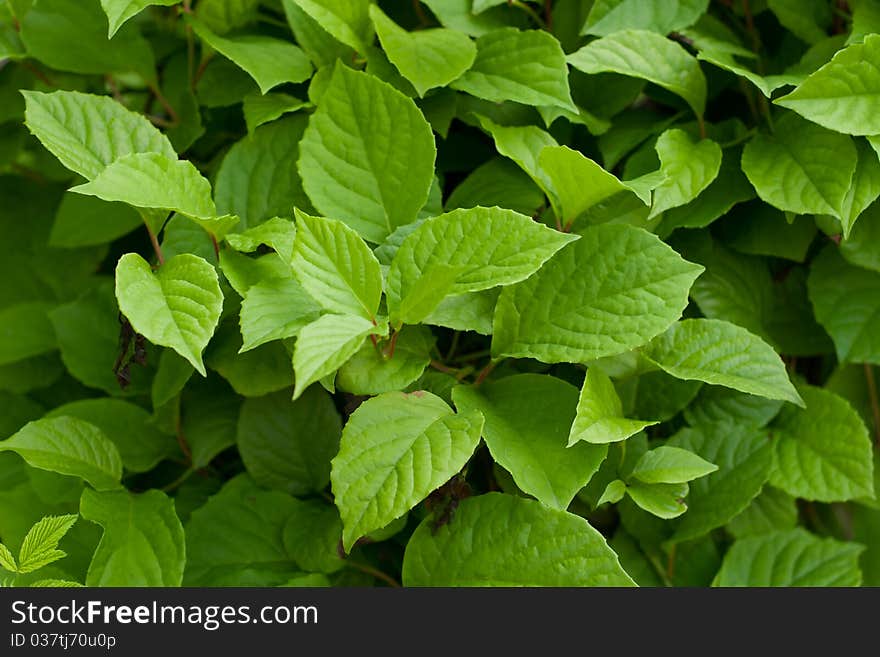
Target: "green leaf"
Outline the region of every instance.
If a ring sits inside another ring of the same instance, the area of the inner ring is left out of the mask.
[[[761,491],[770,474],[773,459],[772,446],[767,440],[765,432],[727,422],[705,425],[681,430],[668,441],[669,446],[686,449],[717,465],[717,470],[708,476],[690,483],[689,509],[678,525],[672,538],[673,542],[682,542],[702,535],[725,524],[744,510]]]
[[[19,572],[16,563],[15,558],[11,551],[4,545],[0,542],[0,566],[10,572],[15,573]]]
[[[833,247],[827,247],[812,263],[808,282],[809,296],[815,310],[816,319],[828,332],[834,343],[838,358],[842,362],[862,362],[880,364],[880,341],[875,329],[877,313],[880,309],[880,274],[848,264]]]
[[[227,243],[235,249],[241,252],[250,253],[258,250],[260,246],[265,245],[274,249],[284,262],[292,262],[296,230],[295,224],[291,220],[278,217],[274,217],[241,233],[228,234],[225,238]]]
[[[539,166],[538,161],[541,152],[548,147],[555,147],[559,145],[554,137],[545,131],[535,126],[505,126],[499,125],[484,117],[479,117],[480,124],[493,138],[498,153],[509,158],[518,164],[545,192],[552,191],[552,184],[547,176]]]
[[[283,539],[285,548],[297,565],[307,571],[330,574],[338,571],[346,565],[338,552],[338,545],[341,539],[343,526],[338,512],[335,507],[318,500],[308,500],[297,505],[284,528]]]
[[[205,364],[227,380],[235,392],[246,397],[260,396],[286,388],[292,383],[293,369],[289,351],[284,344],[277,342],[262,345],[254,349],[244,352],[242,339],[234,323],[230,321],[221,324],[205,354]]]
[[[312,116],[302,141],[299,169],[307,195],[321,213],[344,221],[366,239],[377,243],[381,242],[398,227],[410,223],[427,200],[433,177],[433,166],[436,150],[431,128],[413,101],[390,86],[367,74],[354,71],[337,64],[318,109]]]
[[[107,19],[99,3],[92,0],[77,2],[65,0],[41,0],[28,9],[21,18],[20,35],[29,56],[56,70],[87,74],[96,74],[137,72],[146,79],[155,78],[153,53],[149,44],[141,35],[137,27],[131,25],[123,26],[112,40],[107,37]]]
[[[389,59],[406,79],[414,85],[420,97],[424,97],[426,92],[432,88],[444,86],[457,79],[472,66],[477,55],[477,48],[466,35],[456,31],[442,28],[422,30],[409,32],[399,26],[393,21],[376,5],[370,5],[369,13],[381,44]]]
[[[343,520],[343,546],[348,553],[358,538],[384,526],[413,507],[462,468],[477,446],[483,424],[482,416],[476,412],[454,413],[444,401],[430,393],[420,391],[408,394],[396,392],[383,394],[364,402],[351,416],[343,431],[339,452],[333,460],[331,478],[334,498]]]
[[[618,479],[609,483],[596,503],[597,508],[606,503],[610,503],[615,504],[623,498],[626,492],[626,483]]]
[[[58,209],[49,239],[49,245],[55,247],[69,248],[98,245],[110,242],[131,232],[143,223],[136,210],[124,203],[108,203],[97,198],[75,194],[65,194]]]
[[[81,498],[80,513],[84,518],[103,526],[104,533],[92,559],[86,578],[86,585],[92,587],[134,586],[175,587],[182,585],[185,559],[185,541],[183,528],[175,511],[174,502],[160,491],[151,490],[141,494],[133,494],[126,491],[101,493],[85,489]]]
[[[767,5],[782,25],[804,41],[808,43],[816,43],[826,38],[828,29],[831,25],[832,19],[832,12],[830,6],[822,0],[768,0]]]
[[[253,135],[257,127],[276,120],[285,114],[309,107],[312,104],[284,93],[268,93],[263,95],[255,94],[246,96],[243,101],[243,110],[249,135]]]
[[[434,531],[431,517],[425,519],[410,539],[404,556],[403,579],[404,586],[633,586],[633,582],[620,566],[616,554],[609,548],[601,534],[583,518],[560,510],[550,509],[535,501],[498,493],[491,493],[462,500],[452,521]]]
[[[201,258],[187,254],[178,255],[166,262],[155,274],[148,263],[136,254],[130,253],[120,257],[116,270],[116,293],[121,313],[127,317],[136,331],[155,344],[171,348],[189,361],[205,377],[201,354],[213,334],[219,320],[223,299],[215,269]]]
[[[693,452],[681,448],[664,445],[649,451],[642,455],[633,468],[630,476],[646,484],[669,483],[686,483],[707,475],[718,470],[718,466],[705,460]]]
[[[750,140],[743,151],[742,168],[762,200],[784,211],[800,214],[829,214],[840,216],[857,165],[858,155],[852,140],[848,137],[828,130],[789,113],[776,122],[773,135],[760,133]]]
[[[653,484],[646,484],[638,482],[633,482],[627,485],[626,493],[640,508],[659,518],[669,520],[680,516],[688,510],[684,500],[689,490],[688,483],[668,484],[661,483]]]
[[[334,65],[337,59],[346,59],[351,60],[355,53],[351,48],[338,40],[326,30],[320,21],[313,18],[300,7],[296,0],[282,0],[285,15],[298,44],[307,54],[318,70]],[[340,30],[333,28],[334,32],[338,34]]]
[[[134,153],[120,157],[104,169],[90,182],[73,187],[70,191],[100,198],[106,201],[121,201],[140,208],[172,210],[191,217],[203,219],[213,219],[217,213],[211,194],[211,185],[189,161],[171,158],[159,153]]]
[[[726,525],[726,529],[737,539],[752,536],[770,533],[774,531],[794,528],[798,522],[798,510],[796,499],[787,493],[771,486],[765,486],[760,495],[758,495],[744,511],[735,517]]]
[[[30,422],[10,438],[0,443],[0,451],[14,451],[33,467],[82,478],[98,490],[109,490],[118,488],[122,472],[122,462],[117,448],[99,428],[88,422],[71,417],[60,417]]]
[[[32,572],[66,556],[65,552],[57,549],[59,542],[78,519],[78,515],[66,515],[62,516],[46,516],[30,529],[24,539],[19,553],[18,566],[17,572],[22,573]]]
[[[371,342],[365,342],[359,351],[339,369],[336,380],[337,388],[358,395],[373,395],[405,389],[420,377],[431,360],[430,350],[436,340],[426,327],[412,326],[404,326],[397,335],[393,355],[389,355],[385,349],[377,349]]]
[[[363,54],[373,39],[373,26],[370,18],[369,9],[372,0],[292,0],[319,25],[339,41]]]
[[[621,441],[656,423],[629,419],[625,418],[621,401],[610,378],[597,367],[589,367],[579,397],[576,416],[570,430],[568,441],[569,448],[580,441],[588,443],[601,444]]]
[[[715,179],[719,172],[722,160],[722,152],[717,143],[709,139],[702,139],[696,143],[684,130],[672,129],[664,132],[657,140],[656,148],[661,164],[661,169],[664,179],[653,191],[653,203],[649,219],[667,210],[687,204],[698,197]]]
[[[641,345],[665,330],[680,316],[687,303],[688,290],[703,268],[686,261],[655,236],[632,226],[605,224],[584,229],[580,240],[565,247],[532,277],[521,283],[504,289],[496,306],[492,351],[494,356],[528,357],[547,362],[583,362],[624,352]]]
[[[709,4],[708,0],[600,0],[594,4],[580,33],[601,36],[606,36],[625,29],[640,29],[649,30],[664,35],[690,27],[706,12]]]
[[[540,169],[549,181],[556,212],[564,225],[570,225],[577,217],[590,208],[629,188],[595,162],[582,154],[565,146],[547,146],[540,151],[537,162]]]
[[[523,214],[530,215],[545,202],[544,194],[518,166],[509,160],[498,157],[492,159],[473,170],[452,192],[446,200],[445,207],[447,211],[463,208],[473,208],[478,206],[489,207],[497,206],[510,209]]]
[[[297,399],[309,385],[333,373],[359,350],[368,335],[380,335],[387,331],[387,325],[379,326],[362,317],[351,315],[327,314],[307,325],[300,330],[293,353],[293,365],[296,376],[293,400]]]
[[[305,291],[300,283],[292,278],[270,278],[263,280],[248,288],[241,307],[240,322],[243,341],[241,352],[248,351],[268,342],[296,336],[302,328],[318,319],[321,313],[321,308],[311,296]]]
[[[518,26],[525,25],[527,19],[518,9],[507,7],[494,7],[480,13],[473,11],[472,0],[424,0],[423,4],[427,6],[443,26],[472,36],[479,37],[498,29],[514,25]]]
[[[57,342],[53,328],[48,316],[49,305],[42,302],[26,302],[0,309],[0,366],[51,351],[57,348]]]
[[[567,439],[576,411],[578,392],[574,386],[552,376],[532,374],[520,374],[477,386],[458,386],[453,389],[453,400],[460,411],[479,411],[485,417],[484,438],[494,460],[511,473],[518,487],[548,506],[562,510],[566,509],[578,491],[583,488],[598,469],[607,454],[607,446],[579,443],[567,448]]]
[[[275,279],[289,279],[295,281],[290,265],[283,260],[278,254],[271,253],[253,258],[224,248],[220,253],[220,268],[227,281],[240,297],[245,297],[251,288],[262,282],[271,281]]]
[[[861,585],[862,576],[858,564],[859,557],[865,547],[855,543],[844,543],[831,538],[820,538],[800,528],[745,538],[735,542],[725,556],[721,569],[713,582],[713,586],[730,587],[852,587]]]
[[[304,115],[295,115],[258,128],[252,135],[237,142],[230,148],[217,172],[215,183],[215,198],[218,212],[240,216],[242,230],[253,228],[276,216],[290,216],[292,206],[307,210],[311,207],[303,189],[296,166],[300,151],[300,142],[308,122]]]
[[[861,497],[874,498],[873,462],[871,442],[865,423],[847,401],[830,391],[803,385],[801,391],[807,406],[804,410],[786,406],[770,427],[774,441],[776,459],[769,483],[797,497],[826,502],[844,501]]]
[[[97,427],[115,444],[125,468],[132,472],[147,472],[157,465],[162,459],[180,453],[175,439],[158,431],[151,423],[151,416],[147,411],[127,401],[105,398],[80,400],[61,405],[51,410],[45,417],[50,418],[68,416],[87,422]]]
[[[759,396],[743,393],[727,388],[713,385],[703,387],[695,399],[684,411],[685,420],[692,426],[725,421],[730,421],[740,425],[762,428],[775,417],[783,406],[784,401],[768,399]]]
[[[767,343],[745,329],[725,321],[710,319],[687,319],[676,323],[663,334],[652,341],[644,354],[668,373],[678,378],[703,381],[715,385],[721,385],[758,396],[787,401],[803,406],[803,402],[788,377],[783,361]]]
[[[150,123],[145,116],[130,111],[109,97],[86,94],[74,91],[56,91],[50,94],[33,91],[22,90],[26,106],[25,115],[28,128],[50,152],[58,158],[64,166],[91,181],[109,165],[123,156],[135,153],[158,153],[175,160],[177,155],[167,138]]]
[[[567,57],[568,64],[587,74],[609,72],[647,80],[683,98],[698,117],[702,117],[706,102],[706,81],[697,61],[681,45],[653,32],[642,30],[623,30],[593,41]]]
[[[382,277],[378,260],[357,233],[341,221],[310,216],[296,209],[297,237],[294,244],[292,262],[294,272],[305,290],[326,310],[333,313],[354,315],[373,321],[378,310],[382,292]]]
[[[474,63],[466,73],[449,85],[453,88],[493,102],[512,101],[530,105],[559,107],[576,112],[577,108],[571,99],[564,53],[557,39],[546,31],[536,30],[521,31],[514,28],[505,28],[490,32],[478,38],[476,43],[477,53]]]
[[[289,82],[296,83],[302,82],[311,77],[313,69],[308,57],[301,49],[289,42],[271,37],[250,34],[230,37],[223,37],[216,34],[205,25],[196,19],[188,18],[188,23],[202,40],[212,48],[247,72],[257,83],[263,95],[280,84]]]
[[[185,586],[221,586],[229,581],[238,585],[264,586],[281,584],[299,570],[292,564],[282,539],[286,523],[302,503],[287,494],[277,491],[268,491],[257,486],[248,475],[242,474],[230,480],[202,506],[193,512],[185,528],[187,561],[184,582]]]
[[[849,238],[854,224],[861,214],[880,197],[880,157],[863,140],[858,140],[856,144],[858,155],[858,159],[851,186],[844,200],[840,217],[845,240]]]
[[[337,453],[342,424],[331,397],[318,386],[310,386],[300,398],[292,402],[289,391],[283,391],[266,396],[244,400],[239,418],[236,442],[246,469],[258,484],[299,496],[321,491],[330,480],[330,460]]]
[[[389,311],[393,325],[400,321],[417,322],[419,317],[402,312],[404,305],[421,295],[426,295],[422,316],[435,309],[444,296],[480,291],[500,285],[508,285],[524,280],[536,271],[561,248],[578,238],[555,231],[511,210],[480,207],[466,210],[457,210],[426,220],[403,241],[392,262],[386,286]],[[447,284],[436,285],[440,266],[450,275],[442,278]],[[493,250],[484,248],[491,241]]]
[[[205,468],[221,452],[235,444],[237,423],[242,399],[223,381],[215,378],[204,380],[197,379],[184,389],[181,402],[182,414],[182,431],[192,452],[192,464],[195,469]]]
[[[181,0],[101,0],[101,4],[107,16],[109,24],[108,39],[112,39],[114,35],[125,22],[139,13],[148,6],[156,5],[163,6],[172,6],[179,3]]]
[[[741,64],[735,59],[734,55],[754,57],[754,53],[727,52],[728,48],[721,50],[717,49],[718,43],[712,43],[709,47],[702,49],[697,56],[699,60],[707,62],[747,80],[761,91],[764,96],[771,98],[775,90],[784,86],[797,84],[807,76],[794,73],[770,75],[761,75]]]
[[[874,135],[880,132],[880,123],[873,109],[880,94],[880,35],[866,35],[864,42],[853,44],[835,54],[831,61],[812,74],[792,92],[773,102],[796,112],[812,122],[838,132],[855,135]]]
[[[256,20],[259,6],[259,0],[200,0],[195,9],[195,15],[213,30],[222,34],[244,26]]]
[[[858,267],[880,273],[880,203],[874,203],[863,213],[863,217],[852,229],[849,237],[840,244],[840,255],[848,262]]]

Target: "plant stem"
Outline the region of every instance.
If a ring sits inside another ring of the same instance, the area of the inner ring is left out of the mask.
[[[186,469],[182,474],[170,483],[164,486],[161,490],[165,492],[168,492],[176,489],[190,477],[196,471],[191,467]]]
[[[211,239],[214,252],[216,260],[219,262],[220,255],[220,251],[218,242],[215,235],[213,233],[209,233]]]
[[[457,349],[459,343],[460,333],[459,331],[455,331],[449,348],[444,359],[446,361],[451,360]]]
[[[156,83],[151,82],[147,85],[168,115],[170,119],[169,125],[166,127],[174,127],[180,124],[180,120],[177,113],[165,97]]]
[[[547,31],[552,31],[553,27],[552,0],[544,0],[544,20]]]
[[[878,445],[880,445],[880,401],[878,401],[878,396],[877,387],[872,365],[865,363],[864,366],[865,375],[873,417],[874,425],[875,439]]]
[[[159,266],[164,265],[165,259],[156,235],[145,222],[145,226],[149,235],[152,246],[154,251],[156,255]]]
[[[346,564],[351,567],[374,577],[384,582],[394,588],[401,588],[401,584],[389,575],[369,565],[350,560],[346,560]]]
[[[549,29],[543,18],[530,6],[520,0],[508,0],[508,4],[523,10],[528,14],[541,29]]]
[[[503,360],[496,361],[492,361],[483,368],[478,374],[474,381],[474,385],[480,385]]]

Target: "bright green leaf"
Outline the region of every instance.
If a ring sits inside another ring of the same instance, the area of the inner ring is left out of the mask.
[[[308,102],[283,93],[267,93],[263,95],[257,94],[246,96],[243,101],[243,110],[249,134],[253,135],[257,127],[276,120],[285,114],[311,106]]]
[[[373,26],[370,20],[369,8],[372,0],[293,0],[298,6],[312,18],[315,22],[341,42],[353,48],[363,54],[373,38]]]
[[[653,191],[653,201],[650,218],[658,215],[667,210],[687,204],[698,197],[715,179],[719,172],[722,160],[721,148],[713,140],[705,139],[695,142],[684,130],[672,129],[666,131],[658,138],[656,146],[664,179]]]
[[[580,441],[597,444],[619,442],[656,423],[627,419],[623,412],[622,403],[609,377],[597,367],[589,367],[581,390],[577,407],[577,412],[569,434],[568,445],[572,446]]]
[[[58,544],[78,519],[78,515],[65,515],[61,516],[46,516],[30,529],[24,539],[19,553],[18,566],[18,573],[28,573],[43,567],[66,556],[65,552],[57,549]]]
[[[247,291],[241,307],[240,323],[243,342],[242,351],[248,351],[268,342],[296,336],[303,327],[318,319],[322,309],[294,278],[268,278],[253,285]]]
[[[649,30],[664,35],[690,27],[706,12],[709,4],[708,0],[598,0],[593,5],[581,33],[604,36],[626,29],[640,29]]]
[[[177,4],[181,0],[101,0],[101,4],[107,16],[109,24],[108,37],[111,39],[120,27],[128,20],[139,13],[147,7],[152,5],[169,6]]]
[[[420,391],[408,394],[396,392],[383,394],[367,401],[355,411],[344,428],[339,452],[333,460],[331,478],[335,501],[343,520],[343,546],[349,552],[358,538],[384,526],[413,507],[460,470],[476,448],[483,424],[482,416],[476,412],[454,413],[444,401],[430,393]]]
[[[93,424],[71,417],[60,417],[30,422],[10,438],[0,443],[0,451],[13,451],[35,468],[80,477],[99,490],[109,490],[118,488],[122,472],[122,462],[117,448],[103,432]]]
[[[637,462],[630,475],[643,483],[649,484],[664,483],[686,483],[707,475],[718,470],[718,466],[705,460],[693,452],[681,448],[664,445],[646,452]]]
[[[547,506],[562,510],[567,508],[577,491],[583,488],[597,470],[607,454],[607,446],[581,442],[567,448],[567,439],[576,411],[578,392],[574,386],[551,376],[532,374],[520,374],[477,386],[458,386],[453,391],[453,400],[461,411],[479,411],[485,418],[484,439],[495,461],[511,473],[517,486],[525,492],[534,496]]]
[[[201,258],[187,254],[175,256],[154,273],[147,262],[136,254],[130,253],[120,258],[116,271],[116,293],[121,313],[127,317],[136,331],[155,344],[172,348],[189,361],[205,377],[201,354],[210,339],[219,320],[223,299],[215,269]]]

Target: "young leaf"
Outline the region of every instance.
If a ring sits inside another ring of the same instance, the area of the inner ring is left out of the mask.
[[[26,106],[25,115],[28,128],[50,152],[58,158],[64,166],[91,181],[109,165],[123,156],[135,153],[157,153],[176,160],[177,155],[167,138],[142,115],[130,111],[109,97],[86,94],[75,91],[57,91],[50,93],[22,90]]]
[[[292,262],[296,232],[296,228],[293,221],[279,217],[274,217],[258,225],[248,229],[242,233],[234,233],[226,235],[226,242],[235,249],[241,252],[250,253],[258,250],[260,246],[265,245],[274,249],[284,262]]]
[[[713,582],[713,586],[728,587],[854,587],[860,585],[862,577],[857,561],[865,546],[853,543],[844,543],[831,538],[821,538],[799,528],[742,539],[736,542],[726,554],[721,569]]]
[[[412,222],[426,201],[433,178],[433,165],[436,152],[431,128],[413,101],[375,77],[337,64],[317,111],[311,117],[300,148],[299,170],[306,191],[313,204],[324,214],[344,221],[367,240],[380,243],[398,227]]]
[[[64,551],[57,549],[58,544],[78,519],[78,515],[65,515],[61,516],[46,516],[29,530],[22,543],[18,560],[18,573],[28,573],[36,570],[67,556]]]
[[[106,201],[121,201],[137,207],[175,211],[193,218],[210,219],[216,217],[217,213],[211,194],[211,185],[189,161],[171,158],[159,153],[134,153],[118,158],[103,170],[90,182],[73,187],[70,191],[100,198]],[[224,220],[220,238],[231,228]]]
[[[645,350],[645,355],[668,373],[678,378],[703,381],[715,385],[721,385],[744,392],[769,398],[787,401],[802,406],[803,402],[788,377],[784,364],[772,348],[755,335],[740,327],[725,321],[710,319],[687,319],[676,323],[663,334],[654,339]]]
[[[328,312],[358,316],[370,320],[374,319],[378,310],[382,292],[382,277],[378,260],[369,248],[355,231],[340,221],[315,217],[296,210],[297,234],[293,250],[292,264],[295,274],[305,290]]]
[[[687,133],[678,129],[671,129],[666,131],[658,138],[656,146],[664,179],[653,191],[653,203],[649,219],[670,209],[684,205],[697,198],[713,181],[718,175],[722,160],[722,152],[718,144],[707,138],[695,143]]]
[[[620,566],[616,555],[607,545],[602,535],[581,517],[560,510],[550,509],[535,501],[498,493],[490,493],[461,501],[452,522],[433,531],[431,516],[424,520],[408,543],[403,566],[403,582],[405,586],[633,586],[633,582]],[[527,532],[520,531],[524,525],[532,528]]]
[[[580,34],[604,36],[626,29],[637,29],[648,30],[664,35],[690,27],[705,13],[709,4],[708,0],[600,0],[594,3]]]
[[[537,30],[520,31],[514,28],[505,28],[490,32],[477,40],[477,55],[472,67],[459,78],[449,85],[453,88],[493,102],[512,101],[530,105],[553,106],[576,112],[577,108],[571,99],[565,55],[558,41],[549,32]]]
[[[792,92],[773,101],[778,104],[794,111],[811,121],[832,130],[846,134],[871,136],[880,133],[880,122],[873,108],[880,97],[880,34],[870,34],[865,36],[864,42],[853,44],[835,54],[831,61],[812,74]]]
[[[9,439],[0,442],[0,451],[14,451],[32,467],[82,478],[98,490],[110,490],[119,488],[122,471],[122,462],[117,448],[97,426],[71,416],[31,421]]]
[[[127,491],[100,493],[87,489],[83,491],[79,513],[86,519],[101,525],[104,531],[93,557],[86,578],[86,585],[92,587],[135,586],[176,587],[182,584],[185,559],[185,541],[183,528],[175,511],[174,501],[158,490],[151,490],[141,494],[134,494]]]
[[[152,5],[171,6],[178,4],[179,0],[101,0],[101,4],[107,16],[109,24],[108,35],[108,39],[112,39],[115,34],[125,22],[139,13],[147,7]]]
[[[403,241],[391,264],[386,287],[392,324],[396,323],[398,317],[404,321],[414,322],[413,317],[405,318],[401,312],[402,306],[422,288],[424,279],[437,280],[438,267],[448,268],[450,285],[431,286],[432,293],[424,303],[430,313],[447,294],[461,294],[519,282],[530,276],[560,249],[578,238],[555,231],[511,210],[479,207],[467,210],[457,210],[426,220]],[[493,240],[493,250],[487,250],[484,246]]]
[[[689,510],[677,527],[672,539],[676,542],[687,541],[723,525],[743,511],[760,492],[769,475],[772,462],[772,448],[764,433],[727,422],[681,430],[669,440],[668,446],[687,450],[710,462],[717,464],[717,470],[705,477],[690,483]]]
[[[545,362],[583,362],[624,352],[644,344],[663,331],[679,318],[687,303],[688,290],[703,268],[685,260],[655,236],[632,226],[605,224],[584,229],[580,240],[567,246],[533,276],[521,283],[504,289],[496,306],[492,352],[494,356],[530,357]]]
[[[160,432],[151,422],[151,415],[139,406],[123,400],[106,398],[80,400],[61,405],[51,410],[45,417],[50,418],[67,416],[79,419],[98,427],[116,446],[124,467],[131,472],[148,472],[158,464],[162,459],[179,454],[179,446],[174,438]]]
[[[847,401],[830,391],[803,385],[800,390],[807,404],[805,410],[787,406],[770,426],[774,440],[776,458],[769,483],[797,497],[826,502],[842,501],[863,497],[874,498],[873,461],[869,434],[862,419]]]
[[[862,362],[880,364],[880,337],[874,329],[877,313],[880,309],[880,274],[848,264],[832,246],[824,250],[812,263],[808,280],[809,297],[813,305],[816,319],[827,330],[833,341],[839,360],[843,362]]]
[[[369,342],[364,343],[360,350],[339,369],[336,380],[337,388],[358,395],[373,395],[405,389],[419,378],[431,360],[430,351],[435,339],[426,327],[412,326],[403,326],[396,339],[393,355],[389,355]]]
[[[499,125],[484,117],[480,117],[480,124],[493,138],[498,153],[511,159],[517,164],[549,195],[555,194],[551,180],[539,165],[539,157],[545,148],[559,146],[555,138],[545,131],[535,126],[505,126]]]
[[[312,74],[312,65],[305,53],[298,47],[287,41],[260,35],[247,35],[224,37],[217,35],[197,19],[188,18],[188,23],[204,42],[247,72],[257,83],[263,95],[279,84],[288,82],[297,83],[307,80]]]
[[[240,324],[243,341],[241,352],[245,352],[269,342],[296,336],[306,326],[319,318],[322,309],[315,300],[306,292],[298,281],[292,277],[285,278],[271,277],[263,280],[248,288],[241,306]]]
[[[254,94],[245,97],[243,101],[243,110],[249,135],[253,136],[255,129],[264,124],[272,122],[288,113],[312,106],[311,103],[283,93],[268,93],[266,94]]]
[[[670,483],[686,483],[707,475],[718,470],[718,466],[705,460],[693,452],[681,448],[664,445],[649,451],[642,455],[635,465],[630,476],[645,484]]]
[[[634,420],[625,418],[621,401],[610,378],[597,367],[591,366],[588,370],[580,394],[577,407],[577,413],[568,436],[568,446],[571,447],[580,441],[597,444],[616,442],[622,441],[656,422]]]
[[[358,351],[368,335],[381,335],[387,331],[387,325],[377,325],[365,318],[354,315],[326,314],[300,329],[293,354],[293,365],[296,376],[293,400],[297,399],[309,385],[333,373]]]
[[[679,517],[686,512],[688,508],[684,500],[689,491],[688,483],[679,483],[675,484],[661,483],[647,484],[636,481],[627,485],[626,490],[627,495],[642,509],[659,518],[668,520]]]
[[[557,215],[565,225],[569,225],[586,210],[618,193],[629,190],[626,184],[619,181],[616,177],[582,154],[565,146],[549,146],[542,149],[538,156],[538,166],[550,182],[550,187],[554,194],[550,199],[557,202],[555,207]]]
[[[742,169],[762,200],[784,211],[799,214],[830,214],[839,217],[857,165],[858,155],[852,140],[848,137],[809,122],[792,113],[788,113],[776,122],[772,136],[760,132],[747,143],[742,155]]]
[[[297,0],[282,0],[285,15],[298,44],[306,53],[319,71],[324,68],[333,66],[337,59],[351,59],[355,54],[353,49],[340,41],[324,27],[328,24],[323,24],[301,8]],[[349,3],[348,7],[357,10],[357,4]],[[335,25],[331,30],[336,34],[340,33]]]
[[[626,483],[618,479],[609,483],[596,503],[597,508],[606,503],[610,503],[615,504],[623,498],[626,492]]]
[[[576,411],[578,389],[564,381],[547,375],[520,374],[478,386],[458,386],[453,389],[453,401],[461,411],[479,411],[485,418],[484,439],[495,461],[509,472],[520,489],[541,501],[544,505],[562,510],[566,509],[578,491],[583,488],[598,469],[607,454],[607,446],[582,443],[567,448],[566,439]]]
[[[853,226],[862,213],[880,197],[880,158],[864,140],[856,140],[858,155],[857,164],[850,189],[844,200],[840,217],[843,230],[843,237],[848,240]]]
[[[366,401],[353,414],[343,430],[339,452],[333,460],[331,476],[333,493],[343,521],[343,546],[347,553],[360,537],[382,527],[412,508],[433,490],[447,481],[462,468],[477,446],[483,424],[483,417],[477,412],[454,413],[445,402],[431,393],[420,391],[408,394],[396,392],[383,394]]]
[[[702,117],[706,102],[706,81],[697,61],[680,45],[651,31],[627,29],[593,41],[567,57],[568,64],[587,74],[609,72],[643,79],[654,83],[683,98],[693,110],[698,117]]]
[[[292,0],[319,25],[339,41],[351,47],[361,54],[365,52],[373,38],[373,26],[370,20],[369,10],[372,0]]]
[[[148,263],[136,254],[130,253],[120,257],[116,270],[116,293],[121,313],[127,317],[136,331],[155,344],[172,348],[185,358],[205,377],[206,373],[202,360],[202,352],[213,334],[219,320],[223,299],[215,268],[201,258],[183,253],[167,261],[155,274]]]
[[[246,399],[239,415],[236,441],[246,469],[258,484],[299,496],[321,491],[330,480],[330,460],[337,453],[341,431],[341,421],[330,396],[318,386],[310,386],[300,398],[292,402],[288,390],[262,397]]]
[[[0,566],[6,570],[13,573],[18,573],[18,568],[14,556],[10,550],[4,544],[0,543]]]
[[[420,97],[424,97],[426,92],[432,88],[445,86],[459,77],[472,66],[477,55],[477,48],[467,35],[457,31],[441,28],[409,32],[400,27],[393,21],[376,5],[370,5],[369,13],[380,41],[389,59],[406,79],[415,87]]]

